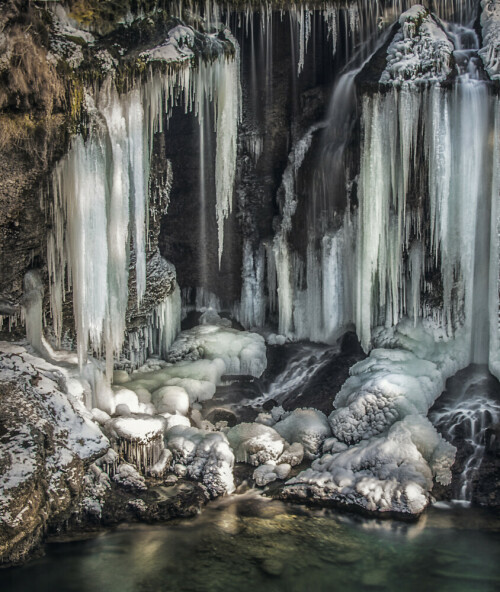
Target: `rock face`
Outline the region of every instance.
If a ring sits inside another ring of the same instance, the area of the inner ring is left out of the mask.
[[[75,387],[57,368],[33,356],[20,346],[11,346],[2,341],[0,348],[0,561],[10,563],[22,561],[41,541],[47,530],[70,518],[83,495],[84,475],[91,462],[106,451],[109,444],[98,428],[90,420],[81,403],[67,392],[68,385]]]
[[[483,43],[483,47],[479,52],[488,73],[491,79],[496,81],[500,80],[500,0],[481,0],[481,13],[480,22],[482,31]]]

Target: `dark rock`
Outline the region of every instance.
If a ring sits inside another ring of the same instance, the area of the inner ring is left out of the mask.
[[[237,418],[235,413],[229,409],[217,407],[210,410],[210,412],[204,417],[214,425],[218,422],[222,421],[226,421],[229,427],[233,427],[237,422]]]
[[[265,401],[262,406],[262,409],[267,412],[271,411],[274,407],[278,406],[278,402],[271,398]]]

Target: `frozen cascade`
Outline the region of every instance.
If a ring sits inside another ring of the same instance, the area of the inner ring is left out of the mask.
[[[416,288],[406,290],[409,279],[405,257],[409,254],[413,282],[419,281],[432,266],[441,264],[443,299],[439,309],[423,311],[420,303],[418,316],[433,317],[452,336],[460,317],[469,329],[470,338],[484,343],[486,333],[477,327],[486,321],[476,318],[488,310],[488,287],[473,282],[474,272],[481,274],[488,259],[488,233],[484,231],[484,219],[488,214],[491,194],[492,158],[488,141],[490,123],[493,119],[492,100],[485,85],[475,80],[465,78],[458,83],[454,92],[450,93],[436,85],[424,91],[404,84],[400,90],[394,89],[385,94],[365,98],[363,104],[363,120],[364,138],[362,148],[357,239],[356,307],[355,318],[358,334],[364,348],[369,350],[371,342],[371,327],[379,324],[396,325],[401,317],[415,309]],[[421,158],[416,141],[419,129],[423,129],[428,173],[428,196],[431,221],[429,229],[422,214],[423,203],[415,203],[410,190],[414,164]],[[474,346],[471,355],[475,361],[485,361],[486,349]],[[418,242],[423,239],[431,246],[424,251],[431,261],[427,261]],[[431,292],[433,287],[424,286],[423,294]],[[473,330],[483,332],[477,339]],[[397,119],[390,115],[395,112],[400,115]],[[420,120],[419,113],[425,114]]]
[[[149,161],[154,134],[163,131],[163,113],[169,114],[173,106],[183,101],[187,112],[192,110],[203,122],[203,105],[206,99],[211,100],[214,106],[217,137],[217,209],[221,247],[223,242],[223,220],[230,210],[236,153],[236,138],[240,99],[238,75],[239,67],[237,56],[234,60],[222,56],[209,65],[201,61],[196,73],[188,63],[151,77],[148,82],[123,95],[118,94],[111,80],[106,81],[94,98],[86,95],[86,104],[90,119],[89,137],[85,142],[81,136],[75,137],[68,155],[57,165],[53,178],[52,191],[54,196],[53,229],[48,239],[48,256],[51,311],[56,335],[60,340],[62,324],[62,304],[66,289],[73,288],[75,324],[78,338],[77,346],[80,365],[84,363],[89,347],[99,354],[106,350],[109,373],[115,353],[119,353],[123,344],[128,293],[128,269],[130,247],[136,252],[137,300],[139,304],[146,288],[146,237],[149,185]]]

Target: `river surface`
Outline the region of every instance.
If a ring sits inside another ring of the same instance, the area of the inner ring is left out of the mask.
[[[329,510],[313,510],[264,499],[253,492],[212,503],[196,518],[159,525],[125,525],[86,540],[48,543],[44,557],[32,561],[23,567],[0,571],[0,591],[5,592],[95,592],[220,591],[285,592],[360,591],[364,590],[464,592],[500,590],[500,517],[481,510],[457,507],[432,507],[417,523],[371,520]]]

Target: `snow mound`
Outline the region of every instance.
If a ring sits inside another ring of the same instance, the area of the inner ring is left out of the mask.
[[[186,468],[187,476],[203,483],[212,497],[234,492],[234,485],[232,469],[234,465],[234,455],[224,434],[217,432],[208,432],[194,427],[176,426],[168,431],[166,436],[168,448],[172,453],[175,464]]]
[[[171,347],[168,356],[169,362],[178,362],[188,360],[194,361],[202,358],[212,360],[219,358],[225,362],[225,374],[234,375],[245,374],[260,377],[267,366],[265,339],[260,335],[246,331],[240,331],[227,327],[216,325],[201,325],[181,333]]]
[[[326,417],[322,412],[315,409],[296,409],[289,414],[283,419],[273,426],[276,431],[289,443],[300,443],[303,447],[303,455],[310,460],[316,458],[320,452],[323,441],[331,435],[331,431],[330,426]]]
[[[481,6],[482,10],[480,19],[482,31],[483,46],[479,52],[489,76],[493,80],[500,80],[500,0],[481,0]]]
[[[231,446],[234,451],[237,462],[244,462],[256,466],[272,461],[277,461],[283,452],[285,446],[285,442],[278,432],[272,428],[258,423],[241,423],[230,429],[227,433],[227,438]]]
[[[423,5],[415,5],[402,14],[399,20],[400,28],[388,48],[387,53],[387,65],[380,79],[380,83],[401,83],[405,81],[442,81],[446,79],[452,70],[453,54],[454,46],[439,22]]]

